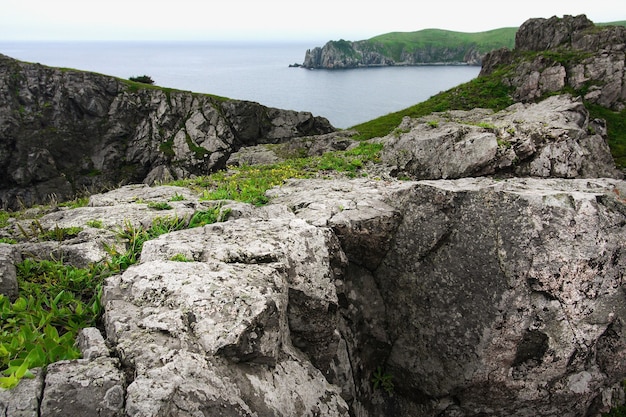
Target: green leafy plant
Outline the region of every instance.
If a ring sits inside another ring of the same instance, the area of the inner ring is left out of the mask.
[[[19,296],[13,303],[6,297],[0,295],[0,374],[0,388],[10,388],[16,385],[20,379],[30,375],[29,369],[43,366],[55,361],[80,357],[80,353],[75,346],[75,337],[80,329],[95,325],[96,318],[101,314],[100,293],[102,281],[107,274],[99,265],[84,270],[51,261],[35,261],[27,259],[16,266],[20,291]]]
[[[218,222],[225,221],[230,213],[230,209],[222,209],[221,204],[213,208],[196,212],[190,220],[189,224],[189,228],[193,228],[215,223]]]
[[[170,201],[174,202],[177,201],[184,201],[185,199],[185,198],[182,194],[176,193],[170,199]]]
[[[150,202],[147,204],[148,208],[150,208],[156,210],[171,210],[172,208],[173,207],[166,202]]]
[[[394,390],[393,379],[392,375],[383,371],[382,367],[379,366],[372,376],[372,382],[374,390],[381,389],[385,391],[388,395],[392,395]]]
[[[184,229],[186,226],[184,219],[165,217],[160,217],[153,220],[151,227],[147,229],[140,226],[135,226],[129,222],[125,222],[123,227],[117,231],[118,236],[126,242],[126,250],[120,253],[116,248],[106,247],[111,256],[111,260],[107,264],[109,269],[116,271],[122,271],[139,261],[143,244],[147,241],[155,238],[161,235],[175,231]]]
[[[181,253],[173,255],[170,259],[171,261],[182,262],[193,262],[193,260],[188,258],[183,254],[179,254]]]
[[[44,232],[39,237],[40,240],[51,240],[60,242],[76,237],[83,229],[79,227],[60,228],[56,225],[55,228]]]
[[[104,227],[103,221],[95,219],[94,220],[90,220],[85,224],[88,226],[94,228],[100,229]]]
[[[139,76],[135,76],[129,77],[129,80],[135,82],[151,85],[153,85],[154,81],[150,76],[146,75],[143,75]]]

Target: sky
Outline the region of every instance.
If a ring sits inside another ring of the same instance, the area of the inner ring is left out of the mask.
[[[27,40],[137,40],[294,41],[360,40],[395,31],[409,32],[429,28],[435,28],[466,32],[477,32],[504,27],[517,27],[530,18],[585,14],[594,22],[626,21],[626,2],[622,0],[531,0],[508,2],[473,0],[436,0],[425,2],[398,0],[371,1],[367,0],[146,0],[2,0],[0,7],[0,41]]]

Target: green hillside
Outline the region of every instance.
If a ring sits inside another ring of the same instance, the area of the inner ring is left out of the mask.
[[[374,37],[362,42],[366,43],[382,45],[385,51],[391,52],[391,56],[402,50],[406,52],[411,53],[418,50],[438,48],[445,49],[451,49],[466,48],[473,45],[480,53],[486,53],[494,49],[505,47],[512,49],[514,45],[517,28],[509,27],[474,33],[459,32],[437,29],[428,29],[412,32],[392,32]]]

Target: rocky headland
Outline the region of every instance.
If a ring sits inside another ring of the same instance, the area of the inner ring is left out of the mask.
[[[429,416],[454,417],[489,416],[596,417],[625,402],[622,383],[626,378],[626,301],[623,272],[626,266],[626,184],[610,153],[605,120],[591,118],[584,99],[618,109],[626,102],[624,64],[625,32],[620,29],[595,30],[584,16],[560,19],[534,19],[521,26],[515,50],[541,48],[542,39],[567,30],[567,47],[578,52],[576,39],[612,39],[573,66],[560,62],[564,88],[582,77],[597,87],[582,97],[551,89],[554,83],[532,81],[545,75],[536,62],[509,82],[520,102],[503,110],[446,111],[419,118],[406,118],[390,134],[369,141],[381,145],[380,162],[362,168],[366,177],[352,179],[338,175],[289,180],[267,192],[269,203],[260,207],[233,201],[207,201],[190,188],[142,183],[155,168],[172,176],[201,175],[214,152],[221,156],[215,166],[278,162],[288,155],[317,155],[332,150],[350,150],[359,146],[349,130],[337,132],[313,116],[290,112],[250,129],[234,129],[237,112],[224,119],[224,105],[270,111],[260,106],[148,89],[135,94],[126,87],[109,97],[144,109],[118,113],[105,106],[99,119],[75,108],[71,121],[90,120],[110,135],[110,118],[124,133],[130,130],[117,117],[132,117],[130,132],[145,132],[124,144],[125,156],[150,154],[172,138],[174,154],[142,167],[130,185],[91,195],[86,207],[35,209],[40,230],[82,227],[79,235],[56,243],[20,238],[13,244],[0,244],[0,290],[8,297],[17,297],[16,265],[25,259],[60,259],[80,267],[108,260],[107,248],[124,245],[115,232],[125,225],[145,226],[166,215],[187,222],[199,211],[218,208],[221,222],[167,233],[144,243],[139,262],[106,280],[102,292],[103,318],[100,326],[83,330],[77,339],[84,358],[52,363],[12,389],[0,392],[0,413],[7,417],[84,415],[154,417],[167,416]],[[35,141],[37,115],[30,115],[21,139],[18,107],[2,128],[5,153],[18,147],[45,153],[45,142]],[[45,103],[38,98],[46,84],[42,81],[37,89],[10,90],[16,103]],[[72,95],[64,96],[40,111],[60,116],[77,106]],[[491,53],[485,72],[514,63],[514,50]],[[192,172],[194,157],[180,158],[201,146],[210,151],[201,170]],[[34,220],[14,219],[0,235],[16,237]],[[211,148],[198,138],[218,137],[227,131],[233,147]],[[51,69],[6,60],[24,70],[68,76]],[[31,195],[31,182],[7,187],[13,195]],[[76,83],[72,89],[87,109],[92,95]],[[184,114],[171,113],[172,102],[195,102]],[[107,77],[71,72],[74,76],[120,83]],[[154,204],[168,202],[167,210],[154,210]],[[297,126],[320,129],[315,136]],[[159,123],[173,135],[161,133]]]

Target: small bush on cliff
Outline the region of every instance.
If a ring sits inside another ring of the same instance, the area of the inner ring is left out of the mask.
[[[154,85],[154,81],[150,76],[146,75],[141,75],[143,76],[137,76],[129,77],[129,79],[130,81],[137,82],[145,84]]]

